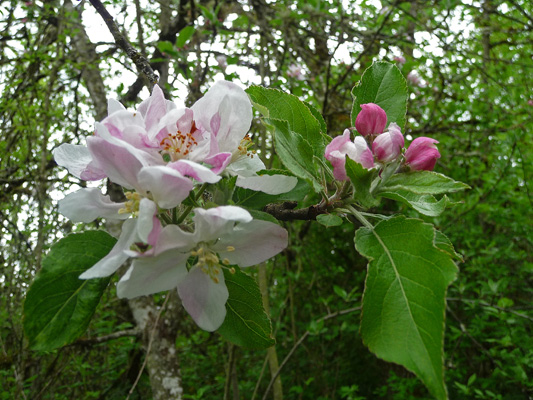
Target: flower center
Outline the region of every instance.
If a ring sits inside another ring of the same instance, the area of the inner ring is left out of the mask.
[[[139,204],[142,197],[139,193],[135,192],[126,192],[125,195],[128,201],[125,202],[124,207],[118,210],[119,215],[120,214],[131,213],[135,213],[139,211]]]
[[[221,261],[219,257],[214,251],[210,249],[204,244],[200,244],[200,246],[195,250],[190,252],[193,257],[197,257],[197,261],[194,266],[198,267],[216,283],[219,283],[218,275],[220,274],[222,268],[230,264],[229,260],[225,258]],[[232,246],[228,246],[227,249],[229,251],[233,251],[236,249]],[[235,273],[234,268],[230,268],[230,273]]]
[[[183,133],[178,129],[176,134],[168,134],[160,143],[162,150],[163,154],[169,154],[171,161],[176,161],[186,157],[190,152],[192,148],[198,145],[198,143],[194,136],[198,129],[193,121],[191,125],[190,132]]]
[[[249,150],[253,145],[253,143],[249,134],[247,134],[240,142],[240,143],[236,151],[233,153],[232,158],[232,162],[233,162],[240,158],[244,156],[248,156],[252,158],[253,158],[256,153],[255,149],[251,151]]]

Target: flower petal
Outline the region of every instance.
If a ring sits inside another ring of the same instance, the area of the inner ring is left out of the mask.
[[[174,169],[179,172],[183,175],[192,177],[199,182],[216,183],[222,178],[219,176],[210,169],[193,161],[185,160],[180,160],[173,163],[169,163],[168,166]]]
[[[182,282],[178,284],[178,293],[182,301],[184,307],[200,328],[209,331],[214,331],[220,327],[225,319],[226,313],[225,305],[229,295],[224,279],[222,271],[217,275],[220,282],[216,283],[198,267],[193,267],[187,276]]]
[[[288,243],[288,234],[286,230],[278,225],[267,221],[257,220],[251,222],[237,225],[231,233],[223,237],[212,248],[219,253],[221,258],[227,258],[231,264],[235,264],[244,267],[255,265],[260,263],[274,256],[287,247]]]
[[[118,211],[123,208],[125,203],[115,203],[110,200],[109,196],[102,194],[99,188],[84,188],[68,195],[63,199],[59,201],[58,206],[59,212],[73,222],[83,222],[87,223],[93,221],[99,217],[119,219],[127,219],[130,214],[119,214]]]
[[[243,156],[238,158],[230,163],[226,170],[230,175],[236,175],[244,177],[255,176],[257,171],[262,170],[266,168],[264,164],[258,156],[251,157],[247,156]]]
[[[245,177],[238,176],[236,183],[237,186],[247,189],[251,189],[256,191],[260,191],[272,195],[277,195],[291,191],[296,185],[298,181],[295,177],[283,175],[255,175],[257,176]]]
[[[131,298],[165,291],[176,288],[180,282],[184,280],[187,275],[187,269],[185,265],[188,255],[177,251],[168,251],[156,257],[151,257],[135,259],[131,267],[117,284],[117,294],[119,298]]]
[[[161,207],[167,209],[174,208],[185,199],[193,188],[193,184],[191,180],[174,169],[167,166],[149,166],[141,169],[138,176],[139,185],[145,190],[150,192],[155,202]]]
[[[94,164],[91,154],[87,147],[80,145],[76,145],[65,143],[52,151],[55,160],[58,165],[68,168],[69,173],[78,178],[85,180],[99,180],[105,178],[106,176],[104,172]]]
[[[137,219],[127,219],[122,226],[122,231],[118,241],[107,256],[103,258],[92,267],[80,275],[79,279],[88,279],[106,277],[112,274],[120,268],[120,267],[129,257],[125,251],[129,249],[134,242],[138,241],[137,231],[136,227],[137,223]]]
[[[220,147],[220,152],[232,152],[236,150],[241,140],[250,129],[252,118],[252,107],[249,99],[245,91],[232,82],[222,81],[218,81],[209,89],[207,93],[192,106],[195,121],[201,125],[205,129],[218,129],[214,132]]]
[[[236,222],[249,222],[253,219],[249,212],[240,207],[232,206],[222,206],[214,208],[208,209],[197,208],[194,210],[195,214],[193,218],[196,227],[194,232],[197,242],[217,239],[227,234],[232,230]]]

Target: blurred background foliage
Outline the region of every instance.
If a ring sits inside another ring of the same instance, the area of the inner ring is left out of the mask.
[[[169,99],[190,105],[216,80],[225,78],[246,86],[257,84],[287,91],[312,104],[324,114],[330,136],[337,136],[350,124],[351,90],[365,69],[377,60],[395,62],[408,79],[410,94],[406,139],[427,135],[438,140],[442,156],[435,170],[470,185],[472,190],[452,196],[457,206],[432,222],[448,236],[464,257],[459,278],[449,289],[445,346],[446,380],[451,399],[533,399],[533,262],[532,258],[533,28],[533,3],[527,0],[362,1],[336,0],[234,1],[174,0],[142,1],[109,0],[103,3],[133,46],[150,60]],[[81,143],[106,112],[106,97],[116,97],[132,108],[148,95],[146,80],[117,45],[88,1],[64,0],[30,1],[0,1],[0,230],[0,399],[126,399],[142,366],[146,348],[128,302],[118,299],[111,284],[86,335],[74,344],[50,353],[29,352],[22,331],[21,312],[25,294],[50,244],[70,232],[104,227],[101,221],[86,225],[73,225],[57,213],[57,199],[85,184],[56,166],[50,151],[63,142]],[[264,267],[271,315],[277,343],[273,352],[236,349],[216,335],[203,332],[180,310],[162,317],[173,318],[169,335],[173,341],[166,351],[176,351],[183,399],[262,398],[270,381],[274,355],[283,366],[280,385],[265,398],[308,399],[429,399],[424,386],[402,368],[380,361],[365,349],[358,332],[359,309],[365,276],[365,261],[355,253],[351,225],[325,229],[312,221],[284,224],[290,233],[290,248]],[[268,165],[278,166],[271,139],[257,120],[251,131],[255,146]],[[146,369],[129,398],[150,399],[155,391]],[[390,201],[376,210],[382,213],[403,212],[415,217],[421,216]],[[154,310],[169,295],[154,296]]]

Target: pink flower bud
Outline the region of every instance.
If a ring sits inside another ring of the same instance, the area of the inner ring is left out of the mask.
[[[385,162],[389,162],[395,160],[401,153],[402,148],[404,147],[404,139],[399,126],[395,123],[391,123],[389,126],[388,131],[376,137],[372,145],[372,150],[378,161]]]
[[[528,101],[528,105],[531,106],[533,106],[533,99],[529,99]]]
[[[364,168],[369,169],[374,166],[373,156],[364,139],[360,136],[356,137],[352,143],[350,140],[350,132],[347,128],[342,135],[335,137],[325,149],[325,158],[330,161],[333,167],[333,174],[336,180],[348,180],[345,167],[346,159],[346,155],[353,160],[361,164]]]
[[[362,111],[357,115],[355,123],[355,127],[358,132],[363,136],[372,135],[377,135],[381,134],[384,130],[386,125],[387,120],[387,116],[385,112],[381,107],[376,104],[372,103],[368,103],[366,104],[361,104]]]
[[[434,167],[437,159],[441,157],[436,145],[434,144],[439,142],[438,141],[427,137],[419,137],[414,140],[406,151],[405,154],[406,164],[410,166],[412,170],[426,170],[431,171]]]
[[[406,61],[405,57],[401,56],[396,56],[392,59],[396,62],[402,65],[405,64]]]

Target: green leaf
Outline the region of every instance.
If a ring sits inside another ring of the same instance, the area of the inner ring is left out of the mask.
[[[109,278],[84,280],[78,279],[79,275],[91,267],[110,252],[116,240],[104,231],[88,231],[81,233],[69,235],[53,245],[50,251],[43,261],[43,265],[29,289],[24,305],[24,331],[29,340],[29,346],[34,350],[48,351],[68,344],[84,333],[91,319],[103,293],[109,283]]]
[[[325,147],[323,138],[321,132],[321,127],[322,123],[316,118],[317,111],[312,111],[309,105],[301,101],[295,96],[281,91],[277,89],[269,89],[258,86],[250,86],[246,91],[255,107],[262,113],[265,118],[286,121],[288,122],[289,130],[297,133],[310,144],[313,151],[317,156],[323,156]]]
[[[180,30],[175,43],[177,48],[179,49],[183,48],[195,32],[195,27],[191,25],[187,26]]]
[[[354,195],[354,199],[360,203],[363,207],[370,208],[379,204],[379,201],[371,194],[370,189],[373,181],[376,176],[378,171],[375,169],[370,170],[366,169],[360,164],[347,157],[345,166],[347,175],[353,185],[355,190]]]
[[[334,214],[321,214],[316,217],[317,222],[327,227],[340,226],[343,222],[342,218]]]
[[[407,191],[418,194],[431,194],[433,195],[461,191],[469,188],[469,186],[461,182],[456,181],[442,174],[431,171],[416,171],[412,172],[396,174],[392,176],[378,188],[377,193],[386,192],[400,192]]]
[[[313,161],[313,149],[307,140],[305,140],[299,133],[291,131],[287,121],[275,119],[262,119],[266,125],[272,129],[276,151],[285,167],[289,170],[296,176],[306,180],[310,181],[315,191],[318,192],[322,189],[319,180],[318,172],[316,166]]]
[[[361,332],[364,343],[379,357],[387,361],[398,363],[417,375],[437,399],[446,399],[447,395],[444,380],[443,355],[445,296],[447,288],[456,277],[457,269],[449,254],[440,250],[434,244],[436,232],[433,226],[420,220],[398,216],[378,223],[374,228],[362,227],[356,232],[355,241],[356,249],[369,260],[362,310]]]
[[[456,252],[453,245],[446,235],[436,229],[435,233],[436,233],[434,241],[435,246],[446,253],[453,258],[459,261],[463,261],[462,255]]]
[[[396,122],[404,132],[407,107],[408,93],[406,81],[399,69],[395,65],[385,62],[376,62],[364,72],[360,82],[353,88],[352,93],[354,100],[352,108],[351,118],[352,126],[355,126],[355,120],[361,109],[360,104],[374,103],[380,106],[387,114],[387,127],[392,122]]]
[[[400,189],[394,192],[379,192],[380,196],[401,202],[411,207],[422,214],[433,217],[442,214],[448,205],[452,204],[446,196],[444,196],[439,200],[435,199],[432,195],[412,193],[406,190],[400,190]]]
[[[272,330],[270,321],[264,310],[260,291],[256,281],[236,268],[234,275],[225,268],[224,273],[225,282],[229,292],[229,296],[226,306],[227,313],[224,321],[218,332],[227,340],[239,346],[252,349],[265,349],[275,344],[275,341],[272,336]]]
[[[165,53],[171,55],[175,55],[177,54],[172,43],[168,41],[161,41],[157,43],[157,45],[158,49],[163,53]]]
[[[317,109],[311,104],[307,102],[303,102],[308,108],[311,112],[314,117],[316,118],[319,123],[321,132],[324,134],[328,133],[327,132],[327,126],[325,121],[323,117]],[[330,139],[332,138],[328,136]]]

